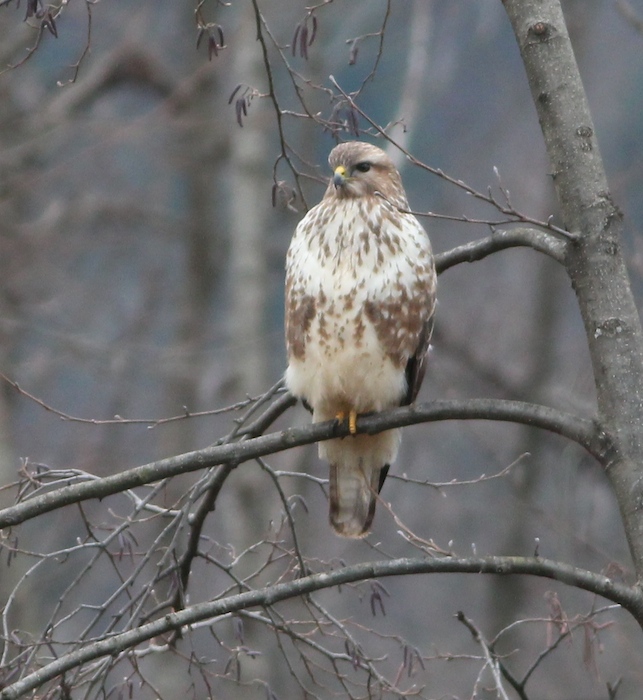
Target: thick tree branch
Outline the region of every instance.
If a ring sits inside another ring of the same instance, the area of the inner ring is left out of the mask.
[[[213,446],[161,460],[106,477],[64,487],[29,499],[0,511],[0,528],[16,525],[29,519],[67,505],[95,498],[101,498],[180,474],[223,464],[240,463],[302,445],[349,435],[347,424],[330,421],[293,428],[239,442]],[[404,407],[376,414],[360,416],[357,424],[358,432],[373,434],[392,428],[421,423],[448,420],[489,420],[519,423],[550,431],[576,442],[600,460],[605,460],[609,445],[605,442],[602,432],[595,422],[548,407],[515,401],[506,401],[490,399],[464,399],[460,400],[443,400]],[[291,395],[283,395],[276,403],[282,408],[294,402]],[[253,429],[264,427],[265,420],[259,419]]]
[[[643,618],[643,596],[638,588],[618,583],[605,576],[555,561],[532,557],[494,556],[462,558],[453,557],[435,558],[406,558],[357,564],[325,573],[319,573],[264,588],[194,605],[179,612],[171,613],[135,629],[87,644],[82,649],[66,654],[0,691],[0,700],[14,700],[71,669],[103,656],[117,655],[155,637],[203,620],[257,606],[269,606],[284,600],[309,594],[319,590],[354,582],[383,577],[435,573],[516,574],[531,575],[550,579],[594,593],[622,606],[641,622]]]
[[[436,269],[439,274],[454,266],[465,262],[469,263],[478,261],[494,253],[513,247],[530,247],[551,257],[560,263],[564,262],[568,243],[562,240],[553,238],[550,234],[536,228],[519,227],[505,230],[496,230],[489,236],[457,247],[443,253],[435,254]]]
[[[576,293],[586,332],[597,392],[599,419],[613,442],[612,458],[607,471],[615,490],[638,577],[643,580],[643,445],[643,331],[634,301],[621,247],[622,217],[611,198],[589,108],[568,34],[559,0],[503,0],[520,49],[551,164],[554,181],[564,223],[568,230],[580,234],[580,238],[567,248],[566,267]]]

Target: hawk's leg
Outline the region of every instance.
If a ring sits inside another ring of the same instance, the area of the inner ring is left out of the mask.
[[[357,432],[356,419],[357,421],[357,412],[354,410],[350,410],[348,413],[348,421],[349,431],[351,435],[355,435]],[[343,411],[341,411],[336,414],[336,420],[341,423],[346,419],[346,413]]]

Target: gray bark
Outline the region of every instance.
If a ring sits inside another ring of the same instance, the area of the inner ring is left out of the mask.
[[[622,216],[611,198],[591,116],[559,1],[555,0],[503,0],[518,42],[552,167],[552,173],[564,223],[568,230],[580,234],[579,239],[568,245],[565,265],[577,297],[585,328],[591,357],[598,401],[598,419],[611,443],[611,450],[603,464],[617,496],[638,581],[643,577],[643,485],[641,465],[643,461],[643,335],[621,248]]]

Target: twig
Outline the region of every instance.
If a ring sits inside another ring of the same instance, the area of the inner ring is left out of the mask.
[[[476,190],[461,180],[450,176],[440,169],[434,168],[417,159],[407,150],[386,133],[384,129],[371,119],[354,101],[353,97],[344,91],[339,85],[333,76],[330,76],[330,80],[333,85],[349,103],[354,110],[364,119],[382,136],[402,152],[409,160],[413,164],[425,170],[458,187],[476,199],[483,201],[491,205],[503,214],[512,216],[517,223],[526,223],[543,228],[568,240],[578,241],[578,234],[574,233],[553,225],[551,221],[543,222],[518,212],[507,199],[504,205],[490,194],[486,195]]]
[[[270,390],[264,394],[257,397],[250,397],[225,407],[203,411],[191,412],[186,407],[183,414],[159,419],[123,418],[119,416],[109,419],[92,419],[75,416],[53,407],[34,395],[27,391],[15,381],[0,372],[0,378],[13,387],[18,393],[34,402],[42,408],[65,421],[96,425],[121,425],[142,424],[152,428],[172,422],[193,418],[208,417],[237,411],[262,401],[269,392],[271,397],[274,393],[286,392],[279,383],[276,391]]]
[[[461,610],[456,614],[456,618],[469,629],[475,641],[481,648],[487,665],[490,669],[493,677],[496,690],[499,697],[503,700],[510,700],[503,686],[501,676],[500,663],[498,659],[492,652],[488,644],[479,629],[475,626],[473,622],[466,617]]]
[[[91,8],[92,2],[89,0],[85,0],[85,4],[87,12],[87,27],[86,42],[79,58],[71,67],[73,72],[71,78],[66,81],[58,81],[57,85],[60,87],[75,83],[79,73],[81,65],[84,60],[89,53],[91,48],[92,30],[92,12]]]
[[[490,475],[484,474],[474,478],[465,480],[455,479],[445,482],[434,482],[426,480],[414,479],[409,477],[405,474],[401,475],[392,473],[387,474],[387,479],[391,479],[423,486],[427,486],[434,489],[439,490],[450,487],[476,485],[486,481],[490,481],[502,478],[508,475],[514,467],[527,457],[532,456],[527,451],[518,456],[514,461],[503,468],[499,471]]]

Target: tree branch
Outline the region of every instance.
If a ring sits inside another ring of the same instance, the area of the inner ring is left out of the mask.
[[[565,241],[553,238],[550,234],[534,228],[518,227],[513,229],[493,231],[491,235],[435,255],[435,262],[438,275],[457,264],[475,262],[483,259],[489,255],[513,247],[530,247],[551,257],[560,263],[564,263],[566,250],[568,245]]]
[[[295,447],[349,435],[347,422],[328,421],[284,430],[240,442],[218,445],[160,460],[113,475],[67,486],[34,497],[0,511],[0,528],[9,527],[64,506],[94,498],[101,498],[180,474],[223,464],[240,463]],[[563,436],[579,444],[600,461],[606,461],[609,447],[599,426],[593,421],[537,404],[489,399],[462,399],[458,400],[442,400],[404,407],[376,414],[360,416],[357,423],[358,433],[375,434],[388,429],[421,423],[448,420],[487,420],[511,422],[537,427]],[[293,403],[293,397],[287,393],[276,402],[280,409]],[[266,421],[261,417],[251,429],[263,428]]]
[[[510,700],[502,684],[501,674],[507,677],[507,672],[492,648],[476,625],[465,615],[463,611],[458,611],[455,618],[462,623],[470,632],[475,642],[481,647],[487,666],[490,670],[494,680],[495,688],[498,697],[502,700]],[[509,682],[515,690],[517,687],[512,678]],[[524,699],[524,693],[520,694]]]
[[[14,700],[71,669],[97,658],[117,655],[145,641],[199,621],[257,606],[271,606],[278,602],[339,585],[381,577],[419,574],[448,573],[500,574],[505,575],[524,574],[547,578],[597,594],[624,607],[641,622],[643,618],[643,596],[638,587],[630,587],[613,581],[605,576],[555,561],[530,557],[493,556],[487,557],[449,558],[406,558],[364,563],[337,569],[327,573],[319,573],[264,588],[194,605],[179,612],[166,614],[161,618],[132,630],[90,643],[81,649],[66,654],[0,691],[0,700]]]

